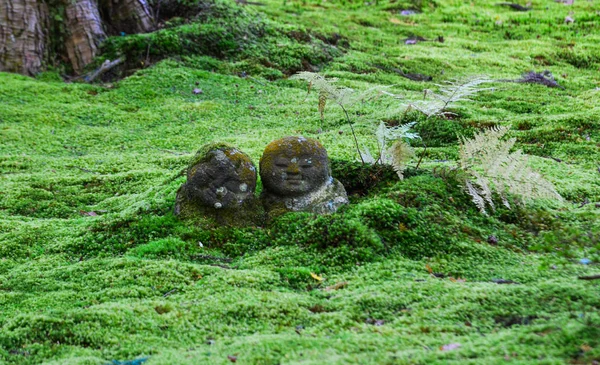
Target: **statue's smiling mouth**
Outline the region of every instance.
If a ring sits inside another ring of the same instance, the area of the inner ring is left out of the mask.
[[[297,185],[299,184],[303,181],[301,176],[289,176],[284,180],[289,184]]]

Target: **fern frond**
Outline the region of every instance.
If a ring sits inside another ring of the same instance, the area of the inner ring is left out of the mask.
[[[378,149],[382,152],[385,148],[386,144],[386,136],[387,128],[384,122],[381,121],[376,131],[376,137],[378,145]]]
[[[376,162],[375,158],[372,155],[368,147],[364,145],[362,150],[359,150],[360,158],[361,156],[361,161],[364,161],[364,163],[373,164],[377,163]]]
[[[408,163],[414,156],[414,151],[410,145],[405,142],[401,140],[397,140],[389,149],[391,164],[398,176],[401,181],[404,178],[403,173],[406,168]]]
[[[484,215],[487,215],[485,208],[486,207],[484,198],[479,194],[479,192],[472,184],[469,180],[466,180],[465,184],[467,189],[468,194],[471,196],[473,202]]]
[[[339,80],[336,78],[330,78],[328,79],[318,73],[308,72],[300,72],[288,78],[290,79],[303,80],[308,82],[309,86],[309,93],[313,88],[319,92],[319,101],[321,104],[321,98],[325,96],[328,100],[332,100],[341,105],[346,105],[350,103],[352,98],[351,97],[354,92],[353,89],[337,87],[337,86],[333,84]]]
[[[320,115],[322,121],[324,118],[324,112],[326,105],[327,99],[327,95],[325,92],[321,91],[320,90],[319,97],[318,108]]]
[[[385,135],[387,139],[392,140],[404,138],[409,139],[416,139],[421,137],[416,133],[409,132],[412,127],[417,123],[415,122],[411,122],[405,124],[389,128],[386,128]]]
[[[457,79],[447,82],[446,85],[437,85],[439,88],[439,94],[432,93],[433,97],[448,103],[451,104],[461,101],[471,101],[470,96],[474,95],[482,91],[489,90],[493,90],[493,88],[483,88],[479,85],[492,82],[492,80],[485,76],[475,76],[465,79]]]
[[[459,167],[470,174],[472,178],[465,182],[467,192],[471,195],[480,210],[482,200],[484,209],[487,203],[493,210],[494,207],[492,196],[493,192],[497,193],[506,207],[510,209],[510,204],[507,198],[508,194],[519,196],[523,204],[532,199],[549,199],[562,201],[562,198],[551,183],[543,178],[543,176],[529,167],[528,157],[519,150],[513,152],[509,151],[514,145],[516,139],[500,140],[509,130],[505,127],[496,127],[476,134],[472,139],[460,138]]]
[[[445,103],[440,100],[435,99],[433,100],[422,100],[414,101],[407,106],[420,112],[428,117],[438,115],[442,112],[445,107]]]
[[[500,139],[508,132],[508,127],[493,127],[483,132],[475,134],[470,140],[460,136],[459,165],[462,169],[467,169],[473,166],[482,165],[486,165],[499,158],[508,156],[509,151],[515,143],[514,138],[504,142]]]
[[[339,80],[337,78],[333,78],[327,79],[323,76],[317,73],[311,72],[303,71],[291,76],[289,79],[294,79],[307,81],[308,83],[313,85],[316,89],[320,90],[327,87],[332,87],[332,84]]]
[[[329,92],[328,97],[330,99],[342,106],[347,106],[352,104],[356,102],[354,97],[355,91],[350,88],[337,88],[333,93]]]
[[[493,202],[493,197],[492,188],[491,188],[488,180],[484,177],[474,171],[472,173],[475,178],[475,182],[479,188],[479,195],[483,198],[485,203],[486,203],[495,211],[495,206]]]
[[[360,102],[364,102],[378,99],[382,97],[387,96],[398,99],[401,99],[401,96],[392,93],[386,90],[394,85],[388,86],[375,86],[361,92],[357,93],[352,101],[353,103]]]
[[[437,85],[439,90],[437,93],[431,90],[425,90],[423,100],[414,101],[408,105],[429,117],[438,115],[442,116],[455,114],[447,110],[456,104],[462,101],[472,101],[471,96],[486,90],[492,90],[495,88],[485,88],[481,87],[482,84],[494,81],[484,76],[476,76],[465,79],[449,81],[444,85]]]

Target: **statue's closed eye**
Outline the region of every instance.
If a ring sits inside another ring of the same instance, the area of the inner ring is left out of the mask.
[[[278,167],[280,167],[284,168],[288,166],[287,164],[283,163],[276,163],[275,165]]]

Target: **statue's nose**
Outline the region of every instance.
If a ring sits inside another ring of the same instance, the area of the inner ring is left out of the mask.
[[[289,165],[286,171],[289,174],[299,174],[300,172],[300,170],[298,164],[295,164],[293,163]]]

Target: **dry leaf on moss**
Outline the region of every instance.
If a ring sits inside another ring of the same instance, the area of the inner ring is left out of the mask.
[[[312,273],[310,273],[311,277],[320,282],[321,281],[323,281],[323,278],[314,273],[310,272]]]

